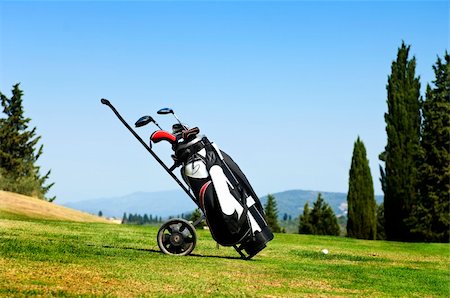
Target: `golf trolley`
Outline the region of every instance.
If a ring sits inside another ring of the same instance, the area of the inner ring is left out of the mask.
[[[197,237],[195,228],[204,218],[214,239],[219,244],[225,246],[233,246],[243,259],[249,259],[266,247],[266,243],[273,239],[273,235],[268,226],[264,216],[263,208],[256,194],[245,176],[236,163],[214,143],[210,142],[205,136],[199,134],[200,130],[196,127],[190,129],[179,120],[172,109],[168,108],[160,109],[157,113],[161,115],[172,114],[178,122],[172,126],[172,133],[162,130],[158,123],[150,116],[143,116],[134,124],[137,128],[152,123],[160,129],[152,133],[149,145],[131,128],[114,107],[107,99],[101,99],[101,103],[109,106],[123,124],[146,149],[192,200],[202,212],[202,216],[192,224],[186,220],[177,218],[166,221],[160,228],[157,235],[157,242],[160,249],[165,254],[182,256],[190,254],[196,246]],[[174,163],[170,168],[158,157],[152,149],[152,143],[167,141],[172,145]],[[181,166],[181,174],[185,184],[172,172]]]

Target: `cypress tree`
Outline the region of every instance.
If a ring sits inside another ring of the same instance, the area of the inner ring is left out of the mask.
[[[384,215],[384,204],[382,203],[379,205],[377,205],[377,224],[376,233],[377,231],[376,239],[379,240],[385,240],[386,238],[385,232],[384,229],[385,224]]]
[[[354,144],[354,148],[349,176],[349,187],[347,199],[348,201],[348,210],[347,233],[348,237],[362,239],[376,239],[376,203],[374,193],[373,183],[368,160],[366,156],[366,150],[363,142],[358,138]]]
[[[411,229],[415,236],[415,240],[441,242],[449,242],[449,231],[450,227],[449,216],[450,178],[450,71],[450,57],[448,53],[445,53],[444,62],[438,57],[436,64],[432,67],[435,73],[434,88],[427,84],[426,97],[422,108],[423,118],[421,148],[421,164],[419,169],[420,175],[420,193],[418,203],[414,206],[410,221]]]
[[[298,228],[299,234],[314,234],[314,228],[311,223],[311,217],[310,215],[311,211],[307,202],[304,206],[303,213],[299,218],[299,226]]]
[[[25,117],[22,102],[23,91],[19,89],[19,84],[13,85],[12,96],[10,99],[0,92],[1,104],[3,108],[3,113],[8,117],[4,118],[0,118],[0,189],[7,190],[33,196],[42,199],[53,201],[55,197],[50,198],[44,197],[54,184],[44,185],[50,174],[50,170],[42,177],[39,172],[40,167],[35,164],[43,152],[43,146],[42,144],[36,152],[35,148],[41,137],[36,135],[36,127],[29,130],[29,123],[31,119]]]
[[[387,99],[388,111],[385,115],[387,138],[387,144],[384,152],[380,154],[380,160],[385,161],[385,170],[381,169],[382,184],[385,192],[384,197],[385,232],[388,240],[411,240],[411,235],[406,221],[410,215],[412,206],[416,202],[418,193],[418,162],[420,143],[420,126],[421,122],[420,109],[421,103],[419,78],[415,76],[415,70],[416,60],[408,58],[410,46],[405,46],[404,41],[398,50],[397,59],[392,64],[387,86]]]
[[[267,202],[265,206],[265,210],[266,220],[268,224],[268,225],[272,231],[277,233],[281,232],[281,228],[278,221],[278,212],[275,197],[269,193]]]

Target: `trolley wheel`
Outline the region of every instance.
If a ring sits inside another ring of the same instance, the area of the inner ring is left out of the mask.
[[[173,255],[184,256],[190,254],[196,246],[196,238],[197,238],[195,229],[193,225],[187,221],[183,219],[171,219],[163,224],[160,228],[157,235],[157,242],[159,247],[162,252],[169,255]]]

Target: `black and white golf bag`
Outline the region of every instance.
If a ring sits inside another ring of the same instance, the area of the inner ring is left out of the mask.
[[[266,247],[266,243],[273,239],[273,235],[267,224],[261,203],[246,177],[235,162],[224,152],[219,149],[216,144],[212,143],[204,136],[198,135],[198,129],[183,132],[183,142],[179,142],[174,145],[175,157],[182,165],[181,172],[184,180],[189,185],[197,200],[197,205],[202,209],[212,235],[216,242],[224,246],[233,246],[243,256],[242,249],[251,257]]]
[[[146,149],[153,157],[178,184],[203,212],[212,235],[216,242],[224,246],[233,246],[243,258],[249,259],[266,247],[266,243],[273,239],[273,235],[265,221],[263,209],[257,196],[247,179],[236,163],[226,154],[204,136],[199,135],[199,128],[189,129],[181,123],[171,108],[160,109],[157,113],[163,115],[172,113],[179,123],[172,126],[172,133],[163,130],[152,117],[147,115],[142,117],[134,124],[137,128],[153,122],[160,130],[153,132],[148,146],[141,138],[129,125],[115,108],[108,99],[102,98],[101,103],[110,107],[113,112],[123,124]],[[160,227],[157,236],[158,245],[164,253],[174,255],[187,255],[191,253],[196,243],[195,227],[183,219],[170,219]],[[152,149],[152,144],[164,141],[170,142],[175,153],[172,157],[175,163],[169,168]],[[190,190],[172,172],[181,165],[181,173]],[[243,252],[247,253],[247,257]]]

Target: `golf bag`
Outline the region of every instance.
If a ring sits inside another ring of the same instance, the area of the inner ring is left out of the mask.
[[[224,152],[219,149],[216,144],[212,143],[204,136],[198,136],[198,127],[188,131],[184,131],[182,135],[183,141],[175,143],[173,147],[176,159],[182,164],[181,173],[184,180],[189,185],[197,200],[197,205],[202,209],[212,235],[216,242],[224,246],[233,246],[243,256],[242,249],[251,257],[266,247],[266,243],[274,238],[266,222],[262,205],[246,177],[236,163]]]
[[[149,145],[134,131],[110,102],[109,100],[102,98],[101,103],[110,107],[116,116],[162,167],[178,184],[203,212],[212,235],[218,244],[225,246],[233,246],[243,259],[249,259],[266,247],[266,243],[273,239],[273,235],[265,220],[262,206],[256,194],[245,176],[236,163],[224,152],[219,149],[216,144],[210,142],[205,136],[201,136],[197,127],[190,129],[183,125],[170,108],[159,109],[158,114],[172,114],[179,122],[172,127],[172,133],[162,130],[158,123],[150,116],[143,116],[135,123],[135,127],[141,127],[153,122],[160,130],[155,131],[151,136]],[[170,219],[161,226],[157,235],[157,243],[163,253],[174,255],[189,255],[195,247],[196,241],[195,226],[201,221],[199,220],[192,224],[183,219]],[[167,140],[172,146],[174,164],[169,168],[152,149],[152,144]],[[189,189],[176,176],[173,171],[180,166],[182,176]]]

